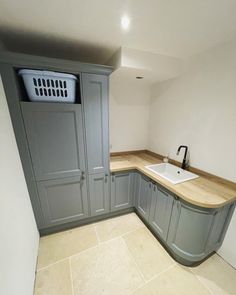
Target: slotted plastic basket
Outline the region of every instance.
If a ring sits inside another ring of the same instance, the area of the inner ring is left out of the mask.
[[[50,71],[43,71],[23,69],[18,72],[22,77],[30,100],[40,102],[60,102],[75,103],[75,98],[76,76],[69,74],[61,73]]]

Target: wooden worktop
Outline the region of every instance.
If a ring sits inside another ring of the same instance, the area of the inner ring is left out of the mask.
[[[173,184],[144,167],[151,164],[157,164],[162,162],[160,158],[156,157],[144,152],[139,153],[129,154],[126,155],[111,156],[110,163],[110,168],[111,172],[115,172],[131,170],[137,170],[144,174],[156,182],[160,184],[181,198],[188,202],[201,207],[210,208],[218,208],[223,206],[236,200],[236,184],[234,185],[226,182],[224,183],[217,179],[212,179],[212,177],[200,176],[199,178],[178,184]]]

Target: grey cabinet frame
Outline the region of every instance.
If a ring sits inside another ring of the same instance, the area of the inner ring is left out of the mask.
[[[88,74],[82,73],[82,98],[84,113],[85,123],[85,127],[86,147],[87,153],[88,173],[91,174],[102,173],[109,174],[109,142],[108,119],[108,78],[102,75]]]
[[[178,200],[174,202],[174,204],[169,229],[167,241],[167,245],[175,257],[182,263],[186,265],[192,265],[204,259],[214,251],[218,249],[223,241],[223,238],[225,234],[235,206],[235,204],[226,205],[225,207],[216,209],[202,208],[189,204],[182,200]]]
[[[93,174],[88,176],[89,180],[89,193],[91,216],[96,216],[104,214],[109,212],[110,210],[110,199],[109,194],[110,196],[109,183],[109,176],[104,174],[105,173],[100,173],[98,174]]]
[[[166,241],[169,228],[169,225],[172,213],[172,209],[174,201],[174,196],[160,186],[155,184],[153,185],[151,206],[149,220],[149,224],[162,240]]]
[[[62,178],[80,175],[85,172],[85,161],[84,140],[81,105],[75,104],[41,103],[21,102],[21,107],[29,146],[35,173],[36,181]]]
[[[122,172],[112,173],[111,178],[111,211],[115,211],[123,209],[130,208],[133,206],[133,200],[134,180],[134,173],[129,171],[126,171]]]
[[[136,208],[137,212],[141,215],[144,220],[148,222],[149,218],[151,203],[151,198],[153,186],[153,184],[150,180],[149,178],[142,174],[138,173],[136,176],[136,183],[137,187],[136,196]]]
[[[180,256],[187,260],[199,260],[203,259],[206,255],[206,248],[212,225],[214,221],[215,210],[194,207],[179,200],[174,203],[174,204],[170,226],[168,236],[168,246],[176,253]]]
[[[41,181],[37,183],[38,189],[44,216],[47,227],[54,226],[83,219],[89,216],[88,206],[87,189],[86,182],[84,178],[79,176],[60,179],[52,179],[54,180]]]

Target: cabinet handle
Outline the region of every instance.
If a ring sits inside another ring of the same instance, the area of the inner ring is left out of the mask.
[[[105,174],[105,182],[107,182],[107,180],[108,174]]]
[[[181,208],[180,201],[177,201],[177,208],[179,212]]]
[[[152,185],[152,184],[150,181],[149,186],[150,189]]]
[[[83,170],[81,173],[81,180],[82,182],[85,178],[85,172]]]
[[[156,185],[153,186],[154,191],[156,191]]]

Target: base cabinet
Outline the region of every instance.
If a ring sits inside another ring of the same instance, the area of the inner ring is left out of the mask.
[[[182,200],[157,183],[153,183],[149,178],[139,173],[135,172],[134,188],[135,200],[135,208],[138,214],[149,226],[152,231],[161,241],[166,248],[175,259],[182,264],[189,266],[193,266],[198,264],[221,246],[235,207],[235,202],[220,208],[211,209],[199,207]]]
[[[228,206],[222,208],[216,209],[200,208],[179,200],[174,202],[167,240],[167,245],[178,261],[186,265],[191,265],[204,259],[211,253],[219,248],[222,242],[231,217],[234,205]]]
[[[151,205],[151,197],[152,193],[153,185],[149,178],[141,174],[138,174],[136,178],[137,191],[136,192],[136,204],[135,206],[138,213],[147,221],[149,220],[150,209]]]
[[[90,202],[91,216],[96,216],[107,213],[110,211],[110,207],[109,188],[109,177],[103,173],[101,173],[97,174],[89,175],[89,194]]]
[[[73,177],[56,180],[50,180],[38,182],[37,184],[39,196],[46,225],[46,227],[54,226],[79,220],[88,217],[88,212],[87,191],[86,184],[85,180],[81,177],[75,176],[77,177]]]
[[[174,201],[174,196],[167,191],[165,190],[161,187],[154,184],[153,186],[150,213],[149,220],[149,224],[162,240],[166,241],[172,212],[172,209]]]
[[[133,202],[134,182],[134,173],[132,172],[121,172],[117,173],[113,173],[111,176],[111,211],[115,211],[123,209],[125,209],[133,207]]]

